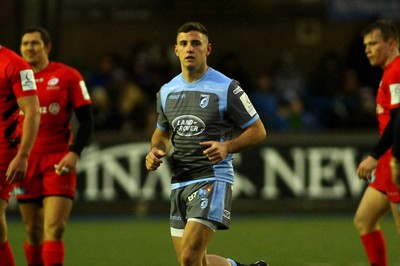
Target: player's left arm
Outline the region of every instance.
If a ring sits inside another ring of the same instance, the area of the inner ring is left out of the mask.
[[[24,122],[22,126],[22,137],[18,152],[11,162],[7,170],[6,177],[7,182],[11,184],[19,181],[23,179],[25,175],[27,168],[27,162],[30,152],[32,148],[39,128],[40,118],[40,110],[38,97],[36,95],[27,96],[21,97],[17,99],[18,106],[25,116]]]
[[[91,104],[86,104],[75,109],[74,112],[79,124],[77,129],[76,134],[70,147],[70,150],[62,159],[56,166],[56,172],[59,174],[69,173],[72,169],[75,169],[81,153],[85,147],[89,142],[92,134],[94,130],[94,122],[92,109]]]
[[[209,141],[202,142],[199,144],[206,148],[203,152],[214,164],[222,160],[230,153],[236,153],[252,147],[264,141],[266,137],[266,130],[263,124],[250,100],[238,82],[233,80],[229,86],[227,93],[227,112],[226,114],[236,126],[242,128],[240,135],[230,140],[227,140],[223,142]]]
[[[257,119],[254,123],[249,126],[242,131],[240,135],[236,137],[231,140],[223,142],[212,141],[208,141],[202,142],[199,144],[207,148],[203,152],[214,164],[222,160],[230,153],[237,153],[242,151],[253,147],[263,142],[266,138],[267,133],[263,124],[261,120]]]

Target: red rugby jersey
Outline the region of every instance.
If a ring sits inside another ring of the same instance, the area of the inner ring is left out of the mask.
[[[400,105],[400,56],[398,56],[388,65],[384,69],[383,75],[381,80],[377,94],[376,102],[377,104],[376,108],[376,112],[379,124],[379,131],[381,135],[386,126],[390,119],[390,110],[394,108],[398,108]]]
[[[39,130],[35,143],[32,150],[33,153],[60,152],[65,152],[69,150],[69,145],[72,139],[71,124],[71,119],[74,109],[87,104],[91,104],[91,100],[82,76],[76,69],[58,62],[51,62],[46,68],[34,74],[40,103],[41,113],[41,118]]]
[[[19,56],[14,52],[7,48],[0,46],[0,136],[0,153],[4,154],[9,152],[7,149],[12,141],[18,138],[20,134],[18,126],[19,108],[17,102],[17,98],[33,95],[37,94],[33,71],[30,66]]]

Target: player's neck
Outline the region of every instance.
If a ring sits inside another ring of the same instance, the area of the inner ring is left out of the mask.
[[[48,60],[43,60],[43,61],[37,64],[33,65],[31,65],[32,68],[34,73],[36,73],[46,68],[50,63],[51,62],[47,59]]]
[[[189,83],[191,83],[195,82],[200,79],[204,76],[208,68],[207,64],[206,66],[198,68],[198,69],[183,68],[182,71],[183,79]]]
[[[399,51],[397,51],[399,50],[395,51],[389,55],[385,63],[385,65],[381,68],[384,68],[388,66],[394,59],[395,61],[395,58],[399,56]]]

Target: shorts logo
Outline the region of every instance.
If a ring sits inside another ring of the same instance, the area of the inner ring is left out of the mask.
[[[200,96],[200,107],[203,108],[207,107],[209,103],[210,95],[202,94]]]
[[[227,218],[225,219],[230,219],[231,215],[230,211],[229,211],[225,209],[224,210],[223,217]]]
[[[170,220],[179,221],[181,221],[181,217],[179,216],[172,216],[171,214],[170,219]]]
[[[208,205],[208,199],[206,198],[202,198],[201,201],[200,205],[201,209],[205,209]]]
[[[204,187],[199,189],[198,192],[199,196],[202,198],[204,197],[211,191],[212,187],[213,186],[208,185]]]
[[[188,198],[187,198],[189,202],[193,200],[196,196],[198,192],[199,191],[195,191],[195,192],[188,196]]]

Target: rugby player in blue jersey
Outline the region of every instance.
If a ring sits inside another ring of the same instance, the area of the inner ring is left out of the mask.
[[[157,107],[158,115],[157,126],[151,140],[151,149],[146,158],[146,168],[150,171],[157,170],[163,159],[172,149],[171,160],[172,172],[170,222],[172,241],[181,266],[241,266],[245,264],[219,256],[207,254],[207,249],[217,229],[228,229],[231,213],[231,203],[234,178],[233,163],[233,154],[252,147],[264,141],[266,137],[266,130],[251,102],[238,82],[213,69],[207,65],[207,58],[210,54],[212,47],[209,41],[207,28],[197,22],[187,22],[178,29],[175,53],[180,61],[182,72],[161,88],[157,95]],[[267,266],[266,261],[257,261],[251,266]],[[241,129],[239,134],[233,134],[236,128]]]

